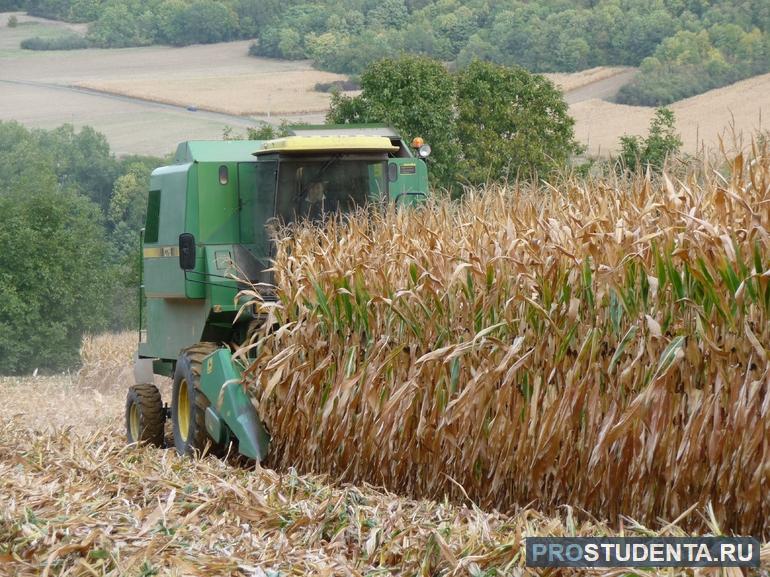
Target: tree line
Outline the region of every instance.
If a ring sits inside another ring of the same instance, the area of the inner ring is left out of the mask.
[[[534,72],[569,72],[601,65],[642,66],[639,78],[621,92],[622,102],[656,106],[770,70],[770,4],[765,0],[346,0],[336,2],[297,0],[33,0],[24,2],[5,0],[5,4],[23,5],[31,14],[79,22],[91,22],[87,38],[92,45],[107,47],[141,46],[155,43],[178,45],[254,38],[250,53],[259,56],[311,60],[321,69],[358,75],[373,61],[406,53],[429,56],[461,68],[476,60],[523,67]]]
[[[162,159],[135,156],[116,159],[103,136],[87,126],[78,132],[70,124],[51,130],[29,130],[14,122],[0,122],[0,214],[4,215],[0,233],[0,346],[0,374],[18,373],[36,368],[52,371],[76,366],[81,336],[86,331],[119,330],[136,327],[138,310],[138,230],[143,227],[150,170],[166,161]]]

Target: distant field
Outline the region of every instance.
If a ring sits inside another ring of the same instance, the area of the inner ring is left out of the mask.
[[[85,26],[44,20],[17,13],[20,23],[17,28],[7,28],[8,13],[0,15],[0,120],[17,120],[30,127],[52,128],[68,121],[76,126],[90,125],[106,135],[116,154],[168,154],[181,141],[191,139],[219,139],[227,126],[239,132],[263,122],[323,122],[330,95],[313,91],[314,84],[344,77],[313,69],[309,62],[253,58],[247,55],[249,41],[177,48],[157,46],[140,48],[39,52],[20,50],[19,44],[23,38],[85,32]],[[598,67],[576,73],[546,75],[565,91],[571,114],[576,120],[576,134],[592,155],[616,153],[619,139],[624,134],[645,134],[654,110],[650,108],[623,106],[606,102],[635,72],[626,67]],[[770,74],[706,93],[673,105],[687,152],[695,152],[699,146],[718,146],[718,136],[731,124],[747,135],[761,125],[761,117],[770,114]]]
[[[338,75],[315,71],[308,63],[254,58],[247,55],[249,41],[177,48],[165,47],[39,52],[21,50],[18,45],[25,37],[61,35],[69,25],[39,21],[18,13],[20,24],[16,29],[6,27],[8,14],[0,14],[0,120],[17,120],[30,127],[51,128],[66,122],[79,126],[90,125],[106,135],[116,154],[166,154],[173,151],[180,141],[191,139],[220,139],[226,126],[241,131],[262,121],[322,122],[328,107],[329,95],[313,91],[314,83],[342,78]],[[156,101],[151,102],[79,90],[79,85]],[[224,113],[209,113],[205,109]]]
[[[593,83],[613,77],[632,69],[628,67],[620,67],[600,66],[573,73],[547,73],[543,75],[549,79],[564,92],[569,92]]]
[[[732,125],[737,133],[743,135],[744,145],[748,143],[752,134],[759,129],[770,129],[770,73],[752,78],[675,103],[669,107],[675,112],[678,130],[684,143],[684,151],[695,154],[701,147],[712,148],[718,146],[720,136],[726,139],[725,145],[732,145]],[[576,135],[578,140],[588,145],[591,154],[605,154],[615,152],[621,135],[645,134],[654,112],[654,108],[627,106],[594,99],[573,104],[570,108],[570,114],[576,119]]]
[[[122,80],[77,82],[78,86],[152,101],[186,106],[191,105],[201,108],[230,114],[256,116],[292,115],[298,113],[324,113],[328,110],[329,95],[314,91],[313,86],[319,82],[330,82],[344,77],[338,75],[306,68],[288,69],[278,73],[274,70],[257,71],[245,74],[221,75],[221,71],[215,68],[202,66],[197,70],[193,68],[185,69],[184,74],[190,77],[169,77],[166,72],[159,71],[145,76]],[[253,58],[255,66],[267,64],[266,69],[274,63]],[[229,45],[223,44],[218,47],[229,51]]]

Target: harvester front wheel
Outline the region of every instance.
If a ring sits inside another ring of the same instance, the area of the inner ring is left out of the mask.
[[[213,344],[201,343],[183,351],[178,360],[174,376],[172,395],[172,410],[173,436],[176,450],[181,455],[201,454],[208,447],[208,451],[215,454],[219,454],[221,448],[211,440],[205,426],[205,412],[210,403],[199,387],[200,383],[201,365],[203,358],[216,349]]]
[[[127,396],[125,413],[127,437],[128,443],[148,443],[160,447],[164,446],[164,431],[165,415],[160,393],[154,384],[141,384],[130,387]]]

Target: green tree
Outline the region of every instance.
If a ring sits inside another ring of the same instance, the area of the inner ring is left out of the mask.
[[[0,0],[0,12],[6,12],[19,10],[26,7],[26,0]]]
[[[291,60],[296,60],[306,58],[306,54],[302,38],[299,32],[291,28],[281,28],[278,33],[277,52],[284,58]]]
[[[75,189],[98,205],[106,215],[112,193],[113,183],[119,172],[119,165],[111,151],[105,136],[86,125],[77,133],[72,125],[67,124],[49,131],[34,131],[33,134],[41,151],[45,152],[54,161],[53,166],[59,183],[62,187]]]
[[[73,191],[58,186],[52,170],[34,174],[20,174],[17,180],[0,184],[0,212],[3,216],[3,225],[0,229],[0,327],[0,374],[17,373],[34,369],[59,370],[74,366],[83,332],[103,329],[106,323],[109,282],[107,271],[107,247],[100,210],[87,199]]]
[[[378,29],[399,26],[408,19],[408,13],[404,0],[379,0],[372,8],[367,15],[371,29]]]
[[[74,366],[81,335],[85,331],[136,327],[138,270],[138,230],[143,226],[150,171],[165,160],[148,157],[130,157],[117,162],[100,134],[86,128],[77,133],[67,125],[51,131],[28,130],[17,123],[0,123],[0,210],[4,220],[0,230],[0,344],[0,374],[35,369],[58,370]]]
[[[621,150],[619,161],[621,170],[633,170],[638,167],[644,170],[651,168],[656,171],[661,171],[667,158],[677,155],[682,147],[682,142],[675,128],[675,117],[673,111],[665,107],[657,109],[650,125],[647,138],[639,136],[624,136],[620,138]]]
[[[99,17],[101,6],[101,0],[73,0],[69,10],[69,20],[76,22],[87,22],[95,20]]]
[[[277,127],[273,125],[265,123],[258,127],[251,127],[247,129],[246,138],[250,140],[269,140],[281,137],[288,136],[289,134],[288,124],[284,121]]]
[[[362,94],[356,97],[333,95],[328,121],[334,123],[383,123],[394,127],[407,139],[421,135],[434,149],[429,161],[431,178],[434,185],[449,187],[457,181],[475,183],[517,177],[547,176],[554,170],[565,165],[573,155],[582,151],[574,138],[573,123],[561,94],[545,77],[531,74],[518,67],[508,67],[476,61],[455,75],[450,74],[441,63],[426,57],[407,56],[397,59],[384,59],[368,67],[361,78]]]
[[[457,78],[457,135],[463,146],[462,177],[473,183],[519,177],[547,176],[556,169],[565,165],[572,156],[580,152],[580,148],[574,138],[574,120],[568,115],[567,106],[560,91],[544,77],[531,74],[519,67],[508,67],[476,61],[460,72]]]
[[[195,43],[211,43],[227,41],[238,36],[238,18],[235,12],[222,3],[210,0],[193,0],[181,11],[177,15],[178,21],[176,25],[177,35],[170,41],[176,45],[187,45]]]
[[[327,120],[332,123],[365,122],[383,123],[393,127],[409,140],[417,136],[423,137],[433,148],[430,164],[431,179],[436,185],[448,186],[453,182],[457,161],[460,155],[460,148],[455,135],[454,108],[455,83],[453,77],[440,62],[425,57],[413,56],[404,56],[398,59],[384,59],[370,65],[361,77],[362,94],[356,97],[334,96]]]
[[[68,17],[70,4],[69,0],[27,0],[26,5],[27,12],[31,15],[45,17],[53,19],[64,19]]]
[[[97,46],[117,48],[121,47],[138,46],[151,44],[154,38],[143,37],[137,15],[128,5],[114,2],[104,8],[98,20],[90,26],[87,37]]]

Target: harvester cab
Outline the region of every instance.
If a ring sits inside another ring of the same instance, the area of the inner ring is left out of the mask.
[[[236,317],[240,307],[235,295],[246,286],[270,287],[273,281],[270,270],[275,227],[305,220],[318,222],[331,213],[344,213],[370,203],[410,205],[422,202],[428,193],[426,158],[431,149],[419,139],[407,144],[395,131],[384,126],[342,126],[294,127],[286,137],[265,141],[190,141],[179,145],[174,164],[154,170],[151,177],[146,224],[141,236],[140,337],[134,371],[135,383],[128,391],[125,416],[128,442],[164,445],[166,419],[172,420],[174,445],[180,454],[223,451],[233,443],[242,455],[257,460],[265,459],[270,439],[241,383],[241,367],[233,360],[230,346],[240,343],[263,319],[254,311]],[[173,377],[170,408],[164,404],[153,375]],[[272,298],[269,288],[264,290],[264,298]]]

